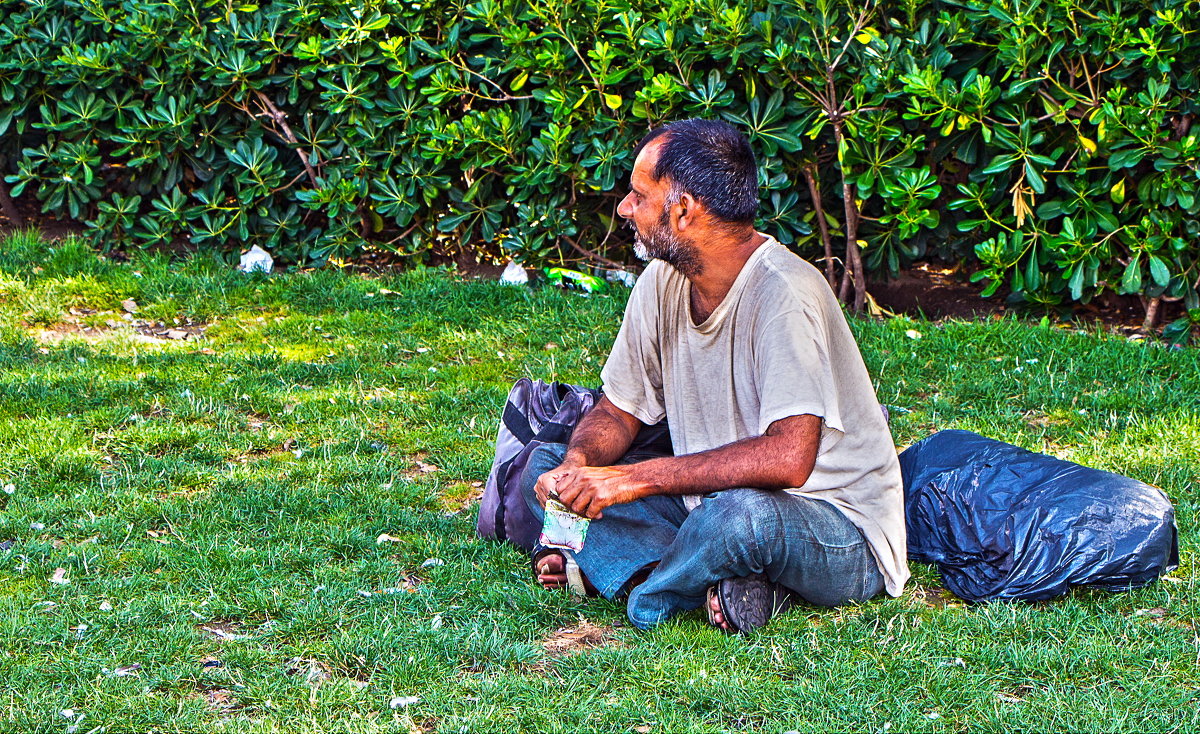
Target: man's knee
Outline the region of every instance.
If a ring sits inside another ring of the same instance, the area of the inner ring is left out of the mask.
[[[736,488],[722,491],[713,496],[705,498],[701,506],[690,515],[687,522],[696,527],[698,532],[725,538],[740,546],[752,541],[755,546],[761,546],[767,539],[780,536],[781,530],[781,516],[776,504],[779,500],[772,491],[746,488]]]
[[[527,499],[536,502],[534,489],[538,479],[542,474],[559,466],[565,458],[567,448],[566,444],[551,443],[541,445],[535,448],[530,454],[524,468],[520,484],[521,490]]]

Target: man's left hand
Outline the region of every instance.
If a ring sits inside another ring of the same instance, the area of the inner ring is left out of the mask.
[[[611,505],[625,503],[650,494],[649,487],[633,478],[629,466],[609,466],[605,467],[579,467],[571,469],[561,476],[557,484],[556,493],[560,501],[574,512],[592,519],[600,519],[605,508]]]

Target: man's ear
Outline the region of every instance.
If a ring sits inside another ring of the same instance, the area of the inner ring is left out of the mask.
[[[689,193],[683,193],[676,204],[672,208],[672,217],[675,221],[676,229],[680,231],[696,224],[701,213],[702,206],[698,200]]]

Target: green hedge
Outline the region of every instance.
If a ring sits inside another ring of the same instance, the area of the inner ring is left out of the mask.
[[[277,0],[260,5],[218,0],[0,0],[0,165],[13,195],[34,196],[46,211],[84,221],[102,246],[146,246],[182,238],[227,252],[257,243],[288,260],[307,261],[350,255],[367,242],[408,254],[458,247],[528,261],[626,259],[629,235],[614,215],[629,170],[631,145],[652,126],[685,116],[723,116],[750,133],[763,162],[763,227],[827,266],[849,299],[857,265],[895,270],[915,257],[976,258],[976,277],[1034,303],[1079,302],[1107,289],[1199,307],[1200,141],[1192,130],[1200,84],[1200,2],[1192,0],[847,3],[587,0],[440,2]]]

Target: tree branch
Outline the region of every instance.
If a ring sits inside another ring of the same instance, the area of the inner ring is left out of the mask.
[[[810,195],[817,220],[825,255],[825,268],[826,278],[831,288],[836,288],[836,277],[834,271],[834,260],[831,237],[824,211],[819,188],[819,183],[816,178],[816,163],[811,163],[803,167],[803,174],[807,183]]]
[[[317,174],[309,162],[307,154],[292,131],[286,120],[287,116],[272,103],[268,96],[258,89],[253,91],[263,108],[264,114],[277,124],[279,128],[276,132],[287,142],[293,145],[314,187],[320,186]]]
[[[571,238],[565,235],[561,235],[561,238],[582,254],[599,262],[608,266],[622,271],[626,271],[626,266],[596,253],[580,245]]]

